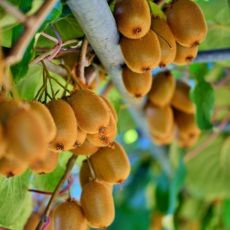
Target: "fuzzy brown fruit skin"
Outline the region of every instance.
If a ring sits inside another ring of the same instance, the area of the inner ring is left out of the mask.
[[[163,138],[169,134],[172,129],[174,123],[173,118],[173,112],[170,106],[167,105],[167,106],[160,108],[161,107],[148,106],[145,112],[150,132],[153,136],[156,136],[160,138]]]
[[[53,216],[54,222],[54,229],[57,230],[86,230],[87,228],[87,222],[81,207],[76,201],[72,200],[69,200],[57,206],[54,210]]]
[[[182,45],[186,47],[190,47],[199,45],[205,38],[207,34],[207,26],[203,13],[198,5],[194,2],[190,0],[178,0],[174,2],[173,2],[169,8],[167,9],[166,14],[168,23],[174,35],[177,42]]]
[[[77,121],[73,110],[69,104],[63,100],[59,99],[60,100],[53,100],[48,103],[47,106],[54,120],[57,130],[56,136],[52,142],[50,144],[50,149],[54,151],[59,151],[70,150],[74,145],[77,138]]]
[[[187,65],[191,63],[193,59],[195,59],[197,55],[198,51],[198,46],[192,47],[184,47],[177,43],[176,54],[175,58],[173,62],[174,64],[179,65]]]
[[[0,159],[6,152],[6,148],[7,144],[4,136],[4,132],[1,122],[0,124]]]
[[[90,157],[90,161],[95,173],[97,178],[106,182],[111,183],[122,183],[128,176],[130,172],[130,163],[125,151],[121,145],[115,142],[114,142],[112,146],[113,147],[108,147],[100,148],[95,154]]]
[[[151,71],[147,71],[149,72],[139,74],[132,71],[126,67],[124,67],[122,73],[122,78],[125,86],[128,92],[133,96],[138,97],[142,97],[148,93],[150,91],[152,83],[152,76]]]
[[[48,144],[46,138],[46,129],[44,123],[42,123],[35,112],[31,110],[22,109],[18,109],[15,113],[8,118],[5,129],[7,142],[7,153],[15,158],[28,162],[31,162],[38,159],[42,159],[46,156]]]
[[[199,136],[199,134],[192,136],[182,136],[179,134],[177,138],[177,143],[180,147],[185,148],[189,148],[193,146],[197,143]]]
[[[13,158],[8,158],[4,157],[0,159],[0,175],[2,175],[7,177],[18,176],[25,172],[28,166],[28,164],[26,163]]]
[[[75,148],[71,150],[75,155],[91,155],[95,153],[98,149],[98,147],[94,145],[86,138],[86,139],[83,144],[79,146],[75,146]]]
[[[179,110],[186,113],[195,113],[195,107],[190,98],[189,97],[190,86],[184,82],[177,80],[176,83],[176,87],[174,93],[174,94],[171,101],[171,105],[178,110]]]
[[[93,180],[93,176],[91,174],[89,166],[86,159],[82,163],[80,170],[79,178],[81,187],[82,188],[88,183]],[[100,180],[102,179],[97,177],[96,179],[105,185],[111,192],[112,194],[113,189],[113,185],[112,183],[108,183],[104,181]]]
[[[115,140],[117,133],[117,124],[111,113],[110,118],[110,120],[108,125],[104,128],[104,130],[99,133],[95,134],[88,134],[87,137],[89,141],[90,142],[94,145],[98,147],[102,147],[106,146],[111,145],[114,140]]]
[[[148,4],[146,0],[121,0],[116,3],[115,8],[115,17],[117,24],[119,32],[126,37],[132,39],[138,39],[146,35],[150,28],[151,20],[150,10]]]
[[[39,222],[41,217],[38,213],[34,212],[33,212],[27,221],[25,227],[24,225],[24,230],[35,230]]]
[[[47,141],[50,142],[55,138],[57,131],[54,120],[49,111],[45,105],[37,101],[33,101],[29,103],[32,110],[36,112],[43,123],[45,124],[47,136]]]
[[[170,64],[174,61],[176,54],[176,42],[173,34],[169,26],[165,20],[160,18],[156,18],[152,17],[151,28],[157,35],[160,43],[161,51],[161,59],[159,65],[160,67],[164,67],[169,64]]]
[[[195,119],[195,115],[193,114],[189,114],[176,110],[174,110],[174,116],[175,122],[179,131],[180,136],[185,137],[192,137],[200,134],[200,131],[196,123]]]
[[[97,181],[92,181],[88,183],[87,183],[83,188],[80,200],[81,201],[81,205],[82,207],[87,220],[90,226],[98,228],[104,228],[108,226],[113,222],[115,215],[114,204],[112,194],[111,192],[104,184]]]
[[[115,109],[111,102],[105,97],[104,96],[100,96],[101,99],[106,103],[108,110],[112,115],[116,122],[118,121],[118,117]]]
[[[59,154],[57,152],[53,152],[49,151],[45,159],[41,160],[38,160],[34,162],[30,165],[30,167],[32,170],[33,171],[40,174],[41,173],[49,173],[53,171],[56,167],[58,163],[58,158]]]
[[[120,44],[125,61],[126,65],[128,66],[131,71],[138,73],[142,73],[150,71],[152,68],[157,67],[160,61],[161,55],[161,53],[160,44],[156,34],[152,31],[150,30],[145,36],[140,39],[135,39],[135,40],[122,37],[120,41]]]
[[[109,122],[109,113],[106,107],[101,98],[94,93],[89,90],[87,90],[81,89],[83,90],[78,90],[73,93],[67,100],[73,109],[78,122],[79,127],[84,131],[87,133],[92,134],[97,133],[99,132],[101,128],[105,127]]]
[[[156,75],[153,79],[152,87],[149,93],[149,98],[152,104],[157,106],[159,107],[163,107],[170,103],[170,99],[171,100],[175,90],[176,82],[175,78],[172,75],[169,71],[164,71],[166,72],[161,72]]]
[[[87,133],[86,132],[82,130],[78,127],[77,135],[77,139],[76,139],[74,147],[79,147],[85,142],[87,135]]]

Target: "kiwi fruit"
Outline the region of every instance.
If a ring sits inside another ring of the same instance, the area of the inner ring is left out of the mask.
[[[61,99],[57,99],[59,100],[53,100],[48,103],[47,106],[54,120],[57,130],[56,136],[52,142],[50,144],[50,149],[54,151],[61,151],[70,150],[74,145],[77,138],[77,121],[73,110],[69,104],[63,100]]]
[[[190,98],[189,99],[190,86],[184,82],[182,81],[177,80],[176,83],[176,87],[171,101],[171,105],[178,110],[179,110],[186,113],[195,113],[195,107]]]
[[[105,106],[109,109],[108,110],[112,115],[116,122],[118,121],[118,119],[116,111],[114,107],[110,101],[105,97],[104,96],[100,96],[100,98],[104,101],[107,106]]]
[[[175,137],[175,126],[173,125],[171,130],[170,130],[169,134],[168,134],[163,137],[159,137],[155,135],[156,136],[152,135],[152,136],[154,143],[158,145],[167,145],[172,143]]]
[[[83,144],[79,146],[75,146],[75,148],[71,150],[75,155],[90,155],[95,153],[98,149],[98,147],[94,145],[86,138]]]
[[[37,226],[40,221],[41,216],[40,215],[39,213],[33,212],[28,219],[24,227],[24,230],[35,230]]]
[[[54,229],[57,230],[65,230],[63,229],[70,230],[86,230],[87,228],[87,221],[84,214],[82,209],[78,202],[77,202],[74,200],[68,200],[58,205],[54,210],[53,216],[54,222]]]
[[[100,148],[94,155],[90,156],[90,161],[95,173],[97,178],[106,182],[111,183],[122,183],[128,176],[130,172],[130,163],[125,151],[121,145],[115,142],[114,142],[112,146],[113,147],[108,147]]]
[[[80,201],[85,215],[88,222],[91,227],[100,228],[104,228],[108,226],[113,222],[115,215],[114,204],[112,194],[110,190],[102,183],[98,181],[94,180],[96,181],[91,181],[88,183],[83,187],[81,196]]]
[[[46,128],[44,123],[42,123],[35,112],[31,110],[22,109],[18,109],[18,111],[8,117],[5,129],[7,142],[7,153],[12,156],[16,158],[24,161],[31,162],[38,159],[42,159],[46,156],[48,145],[46,138]]]
[[[164,67],[169,64],[170,64],[174,61],[176,54],[176,42],[173,34],[170,28],[165,20],[158,17],[152,17],[151,28],[157,35],[160,43],[161,53],[161,57],[159,65],[160,67]]]
[[[128,38],[133,39],[138,39],[142,37],[147,34],[150,29],[151,21],[150,8],[149,10],[148,2],[145,0],[118,0],[115,6],[115,17],[117,24],[118,29],[121,34]]]
[[[80,128],[87,133],[92,134],[97,133],[102,129],[107,126],[108,123],[110,118],[109,113],[104,103],[101,98],[94,93],[89,90],[85,89],[75,91],[69,98],[67,98],[68,103],[72,106]]]
[[[6,152],[6,144],[7,146],[6,141],[4,135],[4,131],[2,126],[0,122],[0,159]]]
[[[148,125],[149,127],[150,133],[154,136],[156,136],[160,138],[163,138],[169,134],[172,129],[174,123],[173,118],[173,113],[172,108],[168,105],[164,107],[147,106],[146,111],[145,110]]]
[[[161,50],[159,41],[157,36],[156,33],[150,30],[145,36],[140,39],[135,39],[135,40],[123,37],[121,38],[120,43],[121,49],[125,60],[125,64],[129,67],[128,68],[134,72],[139,73],[149,72],[152,68],[157,67],[160,61],[161,55]]]
[[[55,138],[57,130],[55,124],[54,120],[49,111],[47,107],[43,104],[37,101],[33,101],[29,103],[31,104],[30,105],[31,109],[37,113],[43,123],[45,124],[47,136],[47,141],[50,142]]]
[[[187,136],[192,137],[198,135],[199,135],[200,131],[197,125],[195,120],[195,116],[194,114],[190,114],[186,113],[176,110],[174,110],[174,116],[175,122],[179,131],[180,136]]]
[[[0,160],[0,175],[2,175],[8,177],[18,176],[25,172],[28,166],[28,164],[23,161],[23,162],[17,159],[13,158],[2,157]]]
[[[153,81],[151,89],[148,96],[149,96],[149,99],[153,105],[160,107],[163,107],[170,103],[170,99],[171,100],[175,90],[176,81],[175,79],[169,71],[165,71],[157,74],[153,79]]]
[[[58,163],[58,158],[59,154],[56,152],[49,151],[45,159],[34,161],[31,165],[30,163],[30,168],[35,172],[41,174],[45,173],[49,173],[53,171],[56,167]]]
[[[173,62],[174,64],[179,65],[187,65],[191,63],[193,59],[195,59],[197,55],[198,50],[198,46],[188,47],[184,47],[177,43],[176,54],[175,58]]]
[[[183,136],[179,134],[177,138],[177,142],[180,147],[185,148],[189,148],[196,144],[197,141],[199,137],[199,134],[197,134],[189,136],[184,136],[183,134]]]
[[[78,127],[77,135],[77,139],[76,139],[74,147],[79,147],[85,142],[87,135],[87,133],[86,132],[82,130]]]
[[[111,144],[114,140],[116,138],[117,130],[117,124],[111,113],[110,118],[110,120],[108,125],[102,130],[99,133],[95,134],[88,134],[87,137],[89,141],[90,142],[94,145],[100,147],[111,145]]]
[[[94,180],[91,174],[89,166],[86,159],[82,163],[80,170],[79,178],[80,182],[82,188],[88,183],[93,180]],[[98,177],[96,179],[102,183],[112,192],[113,188],[113,184],[112,183],[108,183],[104,181],[100,181],[102,180]]]
[[[166,11],[167,21],[175,37],[176,41],[180,44],[185,47],[190,47],[199,45],[205,38],[207,34],[207,25],[202,11],[198,5],[194,1],[188,0],[175,0],[177,1],[173,1]]]
[[[142,97],[148,93],[150,91],[152,83],[152,76],[151,71],[150,71],[143,73],[136,73],[130,70],[129,68],[125,67],[124,66],[122,73],[122,77],[125,87],[130,94],[138,98],[138,97]]]

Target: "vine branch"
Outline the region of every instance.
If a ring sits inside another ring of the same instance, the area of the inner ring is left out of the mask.
[[[49,216],[51,208],[53,203],[56,199],[59,194],[60,189],[63,184],[69,176],[75,164],[77,157],[77,155],[73,154],[67,163],[65,172],[64,173],[62,177],[58,183],[51,197],[43,214],[38,225],[37,224],[36,230],[41,230],[43,225],[46,221],[47,216]]]
[[[5,0],[0,0],[1,5],[2,7],[5,3],[5,8],[3,9],[7,10],[7,12],[12,14],[15,15],[20,22],[23,22],[25,29],[22,35],[13,46],[11,49],[10,53],[6,58],[6,63],[9,65],[15,64],[21,60],[24,54],[26,49],[33,38],[36,32],[39,28],[54,6],[56,4],[57,0],[46,0],[35,14],[31,16],[26,16],[24,15],[13,6],[8,4],[7,5]],[[18,12],[15,14],[13,13]]]

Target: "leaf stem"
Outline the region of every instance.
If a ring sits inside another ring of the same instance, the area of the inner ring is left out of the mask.
[[[41,218],[39,223],[36,228],[36,230],[41,230],[42,228],[42,226],[45,222],[47,216],[49,216],[51,209],[51,207],[53,203],[56,199],[59,194],[61,187],[65,181],[69,176],[75,164],[77,157],[77,155],[73,154],[68,161],[66,167],[66,169],[62,177],[58,183],[52,195],[44,212]]]

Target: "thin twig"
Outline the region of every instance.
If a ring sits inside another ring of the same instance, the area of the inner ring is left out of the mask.
[[[228,123],[230,119],[230,112],[226,117],[220,124],[216,129],[204,142],[199,145],[194,149],[187,153],[184,158],[185,162],[187,162],[194,158],[195,156],[201,152],[206,148],[219,136],[221,132],[225,127]]]
[[[31,41],[33,39],[34,35],[55,5],[57,1],[58,0],[46,0],[35,14],[27,17],[25,23],[24,21],[25,26],[25,30],[22,35],[18,40],[13,46],[10,52],[9,56],[6,57],[6,63],[9,65],[15,64],[21,60],[24,54],[26,49]]]
[[[87,50],[88,46],[88,41],[85,36],[83,41],[80,55],[80,59],[78,65],[77,72],[78,70],[78,76],[82,82],[84,85],[85,83],[85,78],[84,71],[86,64],[87,66],[88,61],[86,59]]]
[[[26,23],[27,17],[28,16],[26,16],[19,10],[13,5],[9,2],[4,0],[0,0],[0,5],[6,12],[15,17],[18,21],[18,22],[22,23]]]
[[[36,228],[36,230],[41,230],[42,226],[45,222],[47,216],[49,216],[51,208],[52,205],[58,195],[61,188],[61,187],[65,181],[69,176],[75,164],[77,157],[77,155],[73,154],[71,158],[69,160],[66,166],[66,169],[64,174],[57,185],[52,195],[44,212],[39,223]]]
[[[101,89],[100,95],[107,96],[108,94],[114,86],[112,81],[110,79],[102,90]]]
[[[30,192],[36,193],[44,195],[49,195],[49,196],[53,194],[52,192],[40,191],[41,190],[32,189],[28,189],[29,193]]]

